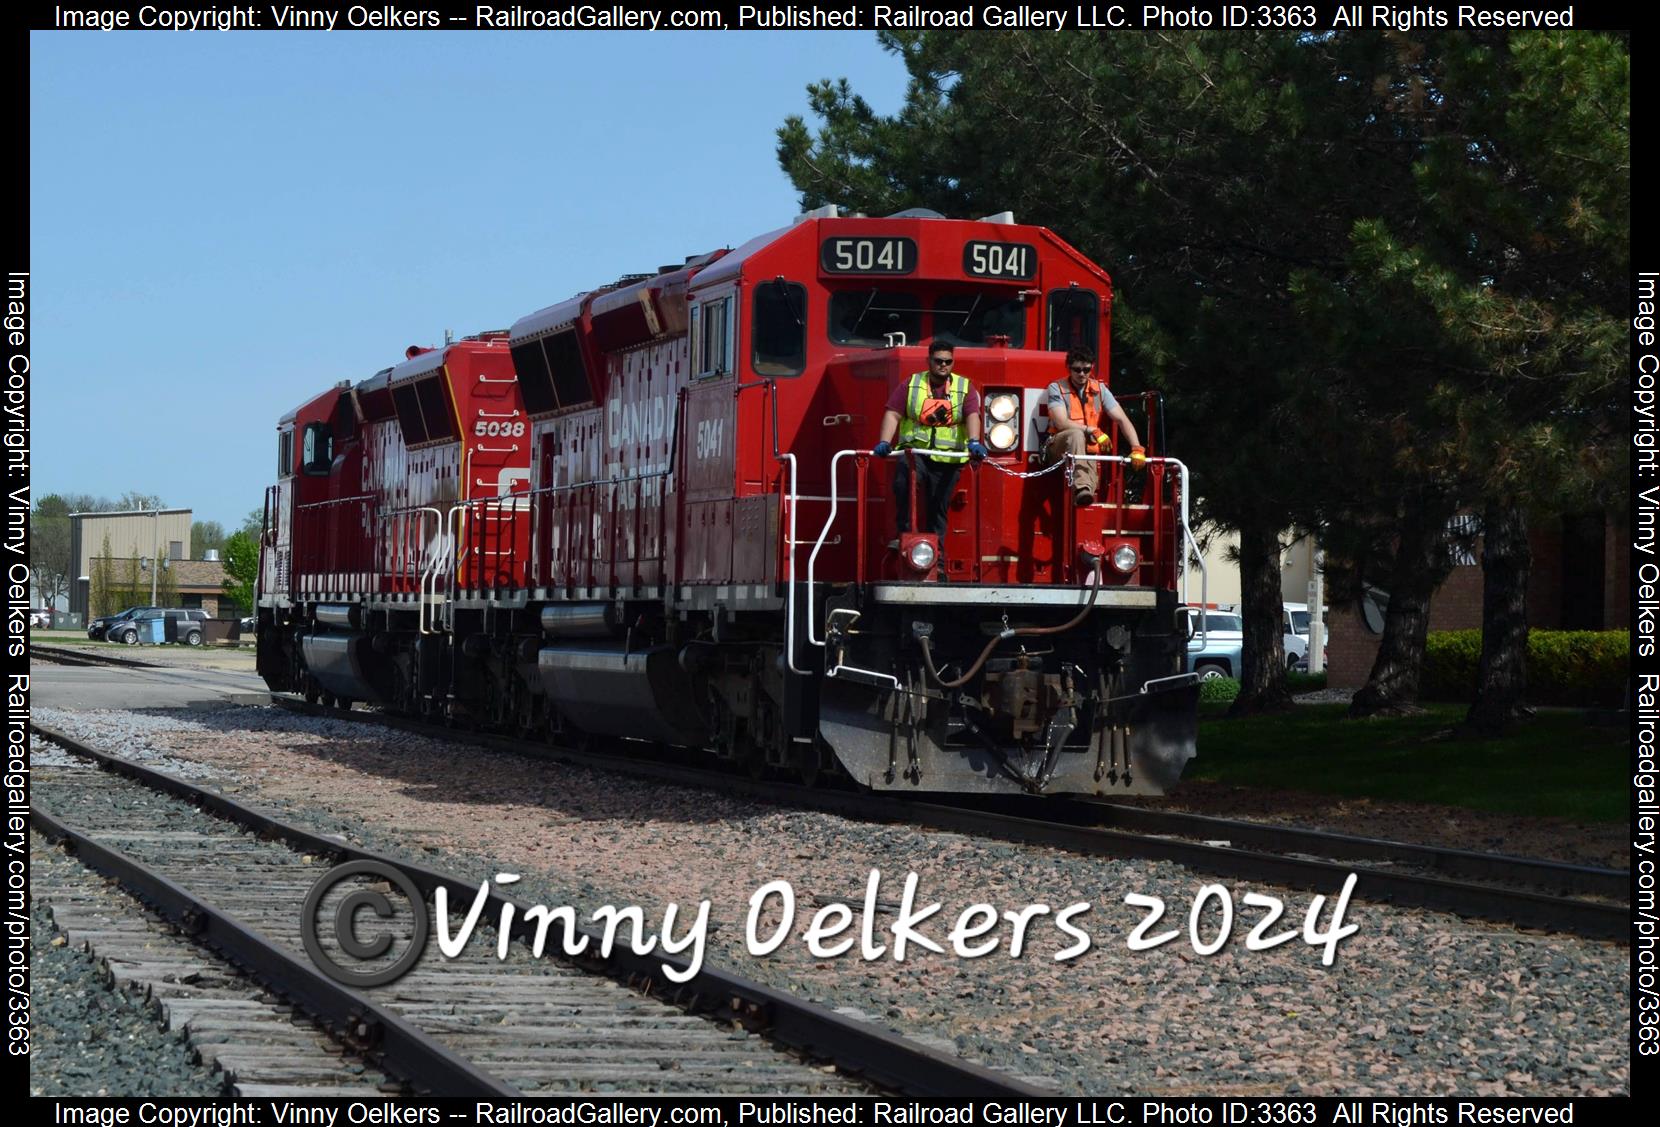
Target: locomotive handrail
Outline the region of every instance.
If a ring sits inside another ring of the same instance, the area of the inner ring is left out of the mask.
[[[781,461],[787,463],[789,486],[787,495],[789,510],[787,537],[789,542],[788,563],[788,581],[786,593],[786,648],[787,664],[790,670],[799,675],[807,675],[808,671],[798,668],[796,664],[795,625],[797,616],[796,609],[796,551],[797,467],[796,456],[792,453],[774,455]],[[811,626],[809,622],[809,638],[811,638]]]
[[[1208,587],[1208,572],[1191,530],[1189,518],[1189,470],[1181,460],[1166,456],[1155,456],[1144,459],[1146,464],[1160,463],[1175,466],[1179,472],[1181,488],[1180,511],[1181,527],[1186,544],[1199,564],[1201,576],[1201,604],[1207,601]],[[1104,462],[1131,463],[1130,457],[1118,455],[1076,455],[1068,454],[1066,459]],[[1188,552],[1183,552],[1180,556],[1178,562],[1183,603],[1188,603]],[[1201,607],[1201,638],[1203,638],[1203,615]]]
[[[437,576],[445,551],[444,537],[447,527],[445,513],[433,506],[422,506],[414,510],[422,513],[431,512],[436,520],[436,540],[431,558],[426,563],[418,590],[418,631],[422,634],[435,633],[426,627],[428,608],[430,601],[428,587],[430,578],[432,593],[436,592]]]
[[[598,486],[621,484],[672,475],[672,469],[665,469],[650,472],[611,478],[599,478],[557,486],[545,486],[512,494],[512,499],[525,498]],[[470,502],[475,504],[481,501],[494,501],[508,499],[500,497],[475,498]]]
[[[341,546],[337,516],[323,516],[328,512],[348,505],[368,503],[372,515],[373,493],[300,503],[296,496],[292,502],[289,578],[291,599],[300,594],[300,577],[336,575],[342,572],[354,572],[359,569],[343,564],[341,557],[350,553]],[[328,525],[321,531],[302,524],[299,518],[302,513],[327,521]]]
[[[531,557],[526,584],[539,585],[551,583],[554,560],[548,559],[549,573],[546,577],[542,572],[543,530],[539,527],[545,513],[532,502],[537,498],[597,489],[603,487],[635,484],[638,492],[638,483],[660,479],[672,479],[675,474],[675,450],[671,448],[670,456],[659,469],[616,477],[598,478],[585,481],[539,487],[513,494],[511,499],[516,502],[523,500],[527,503],[531,524],[529,534]],[[659,511],[658,552],[666,557],[666,542],[667,500],[665,496]],[[644,508],[643,503],[637,498],[635,508],[636,515]],[[659,567],[660,582],[666,582],[666,571]],[[636,536],[641,534],[637,527]]]
[[[831,458],[829,475],[830,495],[830,511],[810,554],[807,566],[808,598],[808,644],[823,647],[827,646],[827,638],[822,640],[816,637],[814,631],[814,619],[816,615],[816,607],[813,602],[814,578],[818,555],[825,543],[825,539],[834,523],[839,511],[838,464],[844,456],[852,455],[855,459],[870,454],[866,450],[850,448],[836,452]],[[794,546],[792,542],[792,580]],[[792,581],[791,594],[793,598],[794,586]]]
[[[416,537],[420,539],[424,526],[424,514],[432,514],[442,529],[443,513],[434,506],[407,506],[393,509],[377,509],[373,517],[384,524],[394,518],[419,514],[423,515],[416,529]],[[434,562],[427,560],[423,541],[421,553],[422,557],[421,562],[422,572],[417,582],[417,594],[424,599],[426,592],[426,577]],[[403,559],[395,561],[400,565],[395,573],[400,578],[406,574],[402,567]],[[407,534],[407,526],[404,526],[399,538],[400,547]],[[425,632],[423,611],[420,632]]]
[[[849,448],[836,452],[831,458],[829,475],[830,511],[814,543],[807,565],[807,642],[821,648],[827,647],[827,638],[820,639],[815,632],[816,604],[815,589],[816,561],[839,512],[839,488],[837,472],[841,460],[849,455],[857,459],[870,456],[868,450]],[[797,497],[794,455],[784,455],[790,462],[789,586],[787,593],[787,616],[786,643],[789,666],[793,672],[805,673],[795,665],[794,623],[796,618],[795,515]],[[1145,458],[1146,463],[1174,466],[1178,471],[1181,488],[1180,509],[1181,528],[1186,545],[1198,560],[1201,573],[1201,603],[1208,592],[1208,574],[1190,528],[1189,513],[1189,470],[1181,460],[1166,455]],[[1131,457],[1118,455],[1069,455],[1067,459],[1126,464],[1131,464]],[[1178,559],[1183,602],[1188,602],[1188,554],[1185,550]],[[947,452],[944,457],[959,460],[966,459],[970,455]],[[1012,473],[993,461],[993,468]]]
[[[310,509],[319,508],[359,501],[376,499],[374,494],[362,494],[346,497],[329,499],[324,501],[310,502],[296,505],[296,509]]]
[[[759,388],[767,388],[770,408],[774,458],[782,461],[787,455],[781,453],[780,448],[777,405],[776,379],[769,377],[747,382],[741,382],[735,385],[733,395],[735,400],[743,391]]]

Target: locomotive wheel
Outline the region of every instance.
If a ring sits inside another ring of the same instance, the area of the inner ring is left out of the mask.
[[[321,702],[323,706],[332,709],[337,706],[337,698],[331,693],[323,693],[321,696]]]
[[[354,701],[350,698],[341,697],[336,700],[336,707],[344,711],[349,711],[353,708]]]
[[[793,745],[792,758],[795,771],[805,786],[816,787],[822,782],[824,774],[821,754],[816,743]]]
[[[308,683],[303,694],[305,702],[310,705],[317,705],[321,698],[321,692],[314,684]]]
[[[391,662],[392,688],[392,701],[394,709],[406,713],[415,711],[414,698],[414,686],[404,662],[401,658]]]

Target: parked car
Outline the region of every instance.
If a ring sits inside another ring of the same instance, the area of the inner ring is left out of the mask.
[[[1184,608],[1184,613],[1193,617],[1188,646],[1187,671],[1197,673],[1204,679],[1241,676],[1243,662],[1243,624],[1241,616],[1233,606],[1227,605],[1206,612],[1204,637],[1201,643],[1197,608]],[[1285,631],[1282,641],[1288,669],[1307,670],[1309,611],[1301,604],[1286,604]]]
[[[181,642],[194,647],[204,644],[207,615],[205,611],[198,609],[171,609],[145,608],[126,621],[112,624],[107,632],[108,641],[129,645],[136,645],[151,638],[151,623],[158,620],[163,621],[163,642]]]
[[[1202,635],[1199,607],[1181,608],[1188,623],[1187,671],[1197,673],[1203,681],[1239,676],[1242,669],[1243,627],[1240,615],[1231,607],[1205,610],[1202,621],[1203,629]]]
[[[1309,606],[1302,603],[1284,603],[1285,628],[1284,645],[1288,667],[1300,671],[1308,671],[1308,652],[1311,617]]]
[[[53,611],[49,608],[32,608],[29,613],[29,625],[31,629],[50,629],[53,621]]]
[[[118,614],[92,619],[87,626],[88,639],[98,640],[106,637],[110,628],[119,624],[129,623],[135,616],[142,612],[159,609],[148,606],[130,607]]]

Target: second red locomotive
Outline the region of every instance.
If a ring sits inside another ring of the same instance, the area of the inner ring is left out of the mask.
[[[496,729],[667,742],[814,780],[829,770],[879,790],[1126,794],[1165,792],[1194,753],[1197,695],[1177,614],[1190,544],[1181,464],[1163,454],[1159,400],[1123,396],[1139,416],[1149,462],[1132,472],[1121,450],[1093,456],[1102,471],[1098,502],[1075,507],[1069,481],[1076,459],[1044,466],[1045,386],[1064,375],[1063,355],[1075,345],[1095,350],[1107,372],[1111,291],[1108,276],[1050,231],[1001,216],[962,222],[927,213],[841,217],[831,207],[755,239],[576,296],[493,333],[407,354],[404,363],[316,397],[279,422],[278,482],[268,491],[259,601],[259,668],[270,687],[343,702],[362,700]],[[895,534],[894,457],[869,455],[890,392],[922,369],[935,338],[956,347],[956,369],[978,388],[986,457],[966,465],[946,511],[946,531]]]

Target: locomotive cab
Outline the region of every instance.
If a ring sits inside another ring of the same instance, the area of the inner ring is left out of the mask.
[[[1164,456],[1162,405],[1156,394],[1118,395],[1135,420],[1152,461],[1137,472],[1117,445],[1094,457],[1101,479],[1097,504],[1075,506],[1070,482],[1075,459],[1045,464],[1048,385],[1066,379],[1065,352],[1077,344],[1097,352],[1102,380],[1109,374],[1110,280],[1051,232],[996,220],[965,223],[924,216],[845,220],[824,217],[810,242],[818,272],[807,292],[825,317],[822,342],[808,319],[809,352],[825,357],[811,407],[799,409],[802,387],[776,379],[762,387],[792,456],[779,459],[794,480],[783,483],[789,669],[818,674],[818,729],[844,771],[873,789],[1054,793],[1162,793],[1177,781],[1196,744],[1197,683],[1182,670],[1175,614],[1185,577],[1185,484],[1180,463]],[[948,506],[943,535],[923,529],[914,508],[901,534],[896,509],[919,502],[892,490],[898,463],[916,451],[876,459],[869,452],[891,393],[928,368],[928,344],[937,339],[955,346],[954,370],[978,389],[986,459],[966,462]],[[838,409],[818,416],[821,401]]]

